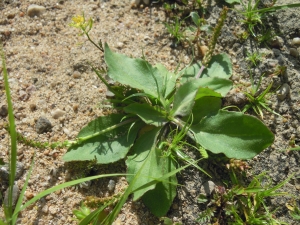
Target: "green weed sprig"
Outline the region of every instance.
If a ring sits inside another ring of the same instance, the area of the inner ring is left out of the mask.
[[[234,170],[230,170],[231,181],[234,185],[231,189],[227,189],[223,186],[216,186],[214,193],[210,199],[203,195],[198,196],[200,204],[207,203],[207,209],[199,214],[198,222],[215,222],[215,224],[228,224],[232,225],[241,224],[287,224],[275,219],[273,215],[275,211],[270,212],[264,201],[269,197],[284,196],[290,195],[285,192],[278,192],[278,190],[288,182],[294,175],[289,176],[287,179],[272,187],[272,179],[264,172],[254,177],[248,186],[244,186],[236,177]]]
[[[10,156],[9,171],[10,171],[9,176],[9,181],[8,198],[8,202],[4,204],[4,209],[6,219],[7,218],[12,219],[13,209],[13,201],[12,203],[13,195],[13,189],[15,178],[16,171],[17,151],[17,137],[16,133],[14,116],[13,109],[8,79],[8,74],[5,61],[6,62],[4,53],[2,45],[2,43],[0,43],[0,49],[1,57],[2,61],[3,73],[5,88],[6,95],[8,108],[8,117],[10,126],[9,131],[11,135],[10,150],[11,148],[10,153],[9,158]]]
[[[63,142],[51,142],[53,143],[47,142],[41,142],[29,139],[25,137],[25,136],[18,132],[16,132],[17,141],[23,143],[28,146],[37,148],[41,149],[52,148],[50,149],[70,147],[81,144],[83,142],[103,134],[111,131],[112,130],[131,122],[132,122],[136,119],[130,119],[108,128],[103,130],[99,132],[96,132],[91,135],[90,135],[83,137],[79,137],[72,141],[67,140]],[[9,126],[5,128],[9,131]]]
[[[79,28],[81,31],[82,32],[78,35],[86,35],[89,41],[96,47],[101,51],[104,52],[103,45],[102,47],[102,43],[101,39],[97,45],[91,38],[90,39],[89,33],[92,28],[93,24],[93,19],[90,18],[90,19],[86,21],[86,20],[83,13],[82,17],[81,15],[73,17],[72,20],[72,22],[68,25],[72,27]]]
[[[259,4],[261,0],[257,0],[251,1],[253,0],[248,0],[248,4],[243,3],[243,1],[240,1],[244,9],[243,11],[238,11],[244,18],[241,22],[247,26],[248,30],[251,34],[253,37],[257,37],[257,34],[255,34],[255,29],[259,24],[263,26],[263,20],[266,16],[267,13],[271,13],[276,11],[279,10],[290,8],[300,7],[300,3],[291,4],[276,6],[273,5],[277,2],[274,0],[273,1],[270,6],[264,7],[266,8],[259,9]]]
[[[227,16],[228,8],[226,7],[224,7],[220,14],[217,25],[216,26],[212,35],[212,37],[210,42],[208,46],[209,49],[205,55],[203,59],[201,68],[195,78],[200,78],[201,75],[203,71],[208,65],[213,55],[216,44],[222,28],[224,24],[225,20]]]
[[[251,82],[252,86],[251,91],[250,93],[245,92],[244,94],[247,96],[249,103],[246,104],[242,110],[243,114],[251,108],[253,109],[255,113],[261,117],[262,120],[263,118],[263,109],[264,109],[276,115],[281,117],[281,115],[277,113],[269,107],[268,103],[267,102],[267,95],[270,94],[270,89],[272,88],[273,82],[271,82],[263,92],[259,93],[259,89],[262,81],[263,76],[261,76],[257,85],[254,84],[254,81],[252,75],[251,78]]]
[[[207,67],[213,55],[216,44],[219,36],[221,32],[221,30],[224,24],[225,20],[227,16],[228,8],[226,7],[224,7],[220,14],[220,16],[218,20],[218,22],[215,28],[210,42],[208,46],[209,50],[208,51],[205,55],[203,60],[202,63],[205,67]]]
[[[55,142],[51,143],[47,142],[42,142],[31,140],[27,138],[21,134],[17,132],[17,140],[22,143],[23,143],[28,146],[37,148],[41,149],[52,148],[50,149],[60,148],[69,147],[74,143],[69,141],[59,142]]]
[[[16,131],[15,133],[16,137],[16,141],[17,141],[31,147],[42,149],[51,148],[51,149],[60,148],[69,147],[74,144],[77,144],[77,142],[75,141],[54,142],[50,143],[51,142],[41,142],[32,140],[26,137],[20,133]],[[6,125],[4,128],[11,134],[11,131],[10,126]]]

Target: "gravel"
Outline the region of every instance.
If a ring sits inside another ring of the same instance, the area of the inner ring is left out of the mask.
[[[52,125],[50,121],[46,118],[44,117],[40,117],[37,121],[35,127],[37,133],[40,134],[48,132],[52,129]],[[58,118],[60,114],[55,113],[53,116],[54,119]]]

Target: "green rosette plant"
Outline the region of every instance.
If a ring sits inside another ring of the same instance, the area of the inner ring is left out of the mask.
[[[133,191],[133,201],[141,198],[144,202],[156,216],[162,216],[166,214],[176,194],[177,179],[175,173],[164,180],[160,178],[179,168],[178,158],[192,165],[198,166],[197,162],[189,157],[181,148],[187,139],[195,149],[204,149],[216,154],[223,153],[229,158],[244,159],[251,159],[271,144],[275,137],[268,128],[259,120],[253,116],[245,115],[241,112],[230,112],[221,108],[222,98],[232,89],[232,83],[229,79],[232,73],[232,66],[229,58],[226,54],[214,55],[204,70],[200,78],[195,78],[202,65],[199,62],[175,74],[169,71],[161,64],[153,66],[144,59],[134,59],[112,51],[106,43],[104,49],[104,57],[108,68],[107,75],[116,82],[110,89],[115,95],[112,101],[117,108],[119,113],[115,113],[100,117],[92,121],[79,132],[77,139],[64,156],[65,161],[97,160],[100,164],[112,163],[125,158],[129,174],[135,174],[127,177]],[[160,198],[160,205],[155,201]],[[153,185],[145,185],[152,181]],[[100,72],[94,69],[100,77]]]

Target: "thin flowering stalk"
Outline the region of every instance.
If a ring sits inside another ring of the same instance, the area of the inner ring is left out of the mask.
[[[95,46],[101,51],[104,52],[104,50],[102,46],[102,44],[101,40],[99,44],[97,44],[91,39],[89,35],[89,31],[91,30],[93,24],[93,20],[90,18],[87,22],[85,19],[84,14],[81,16],[76,16],[72,18],[72,23],[68,24],[72,27],[78,28],[83,32],[79,35],[81,35],[85,34],[90,42]]]
[[[115,125],[102,130],[86,136],[85,137],[81,137],[75,138],[77,139],[73,141],[55,142],[51,143],[47,142],[41,142],[32,140],[27,138],[20,133],[16,133],[18,141],[23,143],[28,146],[34,147],[42,149],[49,148],[53,149],[56,148],[61,148],[68,147],[68,148],[72,146],[81,144],[81,143],[97,136],[99,136],[112,130],[127,124],[135,121],[137,119],[133,118],[132,118],[119,123]],[[9,128],[7,125],[6,129],[9,130]]]
[[[218,22],[215,28],[210,42],[208,47],[209,49],[207,53],[206,53],[202,62],[202,65],[199,71],[195,77],[196,78],[200,78],[201,75],[203,71],[208,65],[208,64],[211,60],[216,44],[222,28],[224,24],[227,14],[228,8],[226,7],[224,7],[220,14],[220,19],[219,17]]]

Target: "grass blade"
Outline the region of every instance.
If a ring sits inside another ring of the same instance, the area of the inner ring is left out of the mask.
[[[88,225],[97,215],[98,217],[98,214],[111,204],[115,201],[113,200],[112,200],[107,203],[103,205],[103,206],[92,212],[81,221],[80,222],[78,225]]]
[[[43,197],[56,191],[61,189],[75,185],[83,182],[97,179],[106,177],[121,176],[129,176],[132,174],[122,174],[116,173],[118,174],[108,174],[93,176],[85,178],[82,178],[77,180],[71,181],[64,183],[58,185],[41,192],[38,194],[33,198],[24,204],[20,209],[15,211],[13,215],[14,216],[16,216],[20,211],[24,209],[30,205]]]
[[[15,216],[12,217],[12,223],[15,224],[16,222],[18,213],[15,213],[15,212],[19,211],[19,210],[21,207],[22,202],[25,192],[27,188],[29,179],[31,175],[32,170],[34,165],[34,162],[35,154],[34,154],[31,164],[30,168],[23,187],[18,198],[18,200],[15,208],[14,213]]]
[[[9,172],[10,170],[9,176],[9,180],[8,201],[8,205],[4,204],[5,211],[6,213],[5,215],[7,220],[10,220],[12,215],[13,207],[12,203],[13,204],[12,200],[13,196],[13,189],[15,177],[16,170],[17,150],[17,136],[15,127],[15,123],[13,109],[10,91],[8,79],[8,75],[6,65],[5,57],[2,42],[0,45],[0,51],[2,60],[3,74],[5,87],[7,102],[8,108],[9,130],[9,131],[11,138],[10,155]]]
[[[294,3],[296,4],[291,4],[276,6],[265,8],[257,10],[252,11],[252,13],[256,13],[256,12],[260,13],[271,12],[278,10],[281,10],[291,8],[300,7],[300,3]]]

